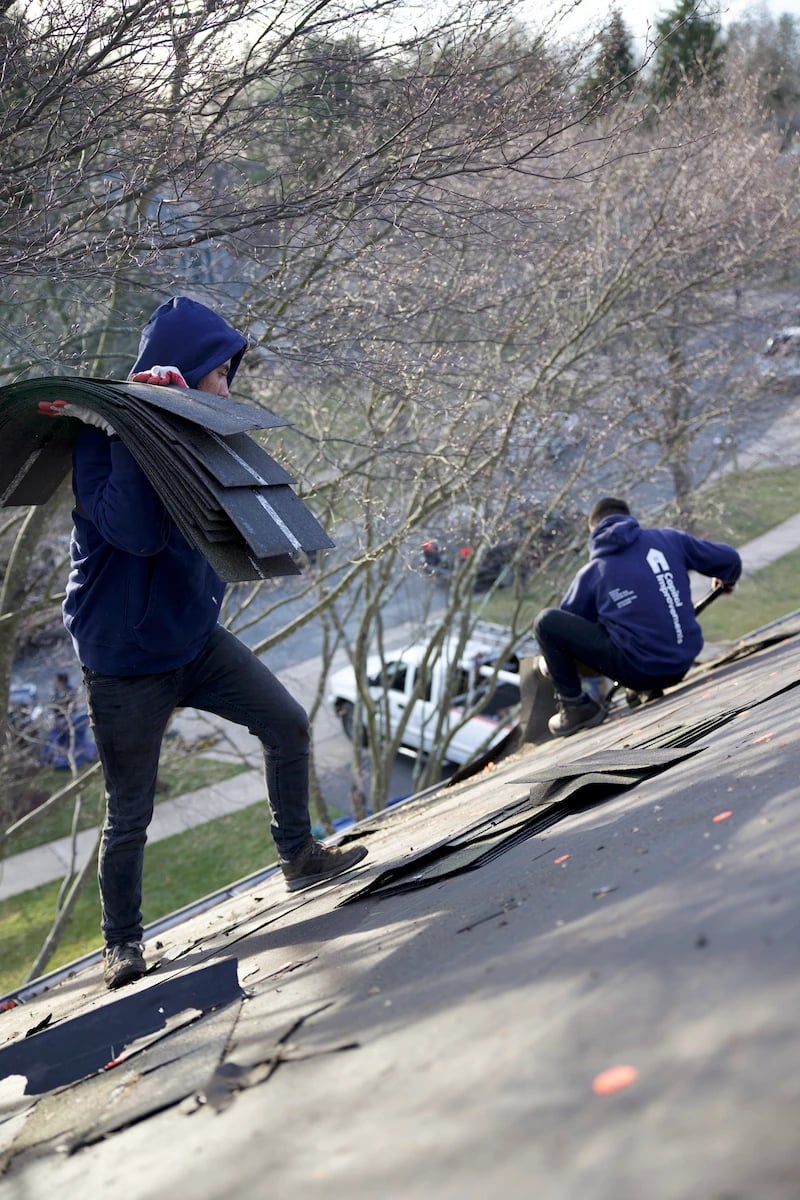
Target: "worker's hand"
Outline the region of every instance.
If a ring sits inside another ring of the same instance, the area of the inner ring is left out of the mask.
[[[723,594],[731,594],[735,591],[736,584],[726,584],[721,580],[715,577],[712,581],[714,587],[722,589]]]
[[[110,436],[116,434],[113,426],[99,414],[88,408],[61,400],[53,401],[39,401],[38,406],[39,412],[52,417],[71,417],[89,425],[96,427]]]
[[[165,366],[155,365],[150,368],[130,376],[130,381],[163,386],[177,386],[186,388],[188,385],[179,369],[174,366]]]

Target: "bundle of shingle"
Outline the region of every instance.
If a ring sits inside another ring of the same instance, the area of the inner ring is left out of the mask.
[[[71,468],[71,449],[82,424],[75,418],[46,416],[38,411],[39,401],[63,400],[92,410],[109,423],[136,459],[184,536],[203,554],[217,573],[227,581],[249,580],[298,573],[297,552],[310,554],[334,545],[292,487],[292,477],[248,434],[250,430],[274,428],[289,422],[256,406],[190,389],[108,380],[50,377],[19,382],[0,388],[0,506],[35,505],[46,502]]]

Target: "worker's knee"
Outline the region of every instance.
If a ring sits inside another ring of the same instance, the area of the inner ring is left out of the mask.
[[[560,614],[561,610],[554,608],[546,608],[541,610],[535,619],[533,627],[535,636],[539,639],[542,632],[546,634],[553,624],[554,614]]]

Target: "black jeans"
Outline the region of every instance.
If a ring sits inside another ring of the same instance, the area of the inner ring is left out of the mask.
[[[681,680],[685,672],[667,677],[646,675],[637,670],[612,640],[604,626],[562,609],[548,608],[539,613],[534,624],[535,637],[547,662],[556,692],[563,699],[577,699],[582,692],[581,677],[577,666],[579,662],[628,688],[641,691],[671,686]]]
[[[177,707],[195,707],[245,726],[262,742],[272,835],[282,858],[292,858],[305,847],[311,835],[308,792],[309,728],[307,714],[268,668],[238,639],[218,626],[201,653],[191,663],[170,672],[140,676],[105,676],[83,667],[91,721],[106,784],[106,814],[99,854],[99,873],[103,936],[108,944],[142,939],[142,875],[144,847],[152,814],[161,743],[170,717]]]

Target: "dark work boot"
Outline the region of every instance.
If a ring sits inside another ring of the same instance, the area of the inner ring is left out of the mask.
[[[549,720],[548,725],[550,732],[555,736],[569,736],[583,729],[595,727],[603,721],[607,714],[607,708],[584,693],[579,699],[566,700],[557,695],[558,713]]]
[[[107,945],[104,950],[103,970],[106,987],[112,990],[139,979],[146,974],[146,967],[141,943],[134,942],[110,945]]]
[[[327,847],[312,839],[300,855],[290,860],[281,860],[281,867],[288,891],[299,890],[335,877],[353,867],[367,855],[367,847],[358,844],[349,848]]]

